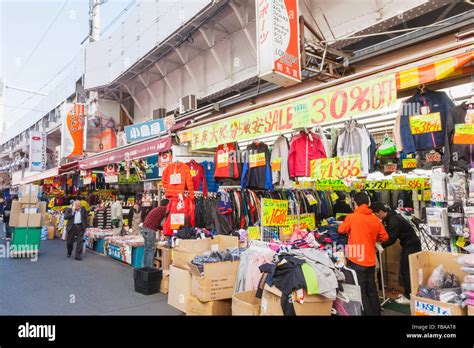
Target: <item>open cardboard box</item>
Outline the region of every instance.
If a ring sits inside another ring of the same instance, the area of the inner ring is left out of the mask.
[[[256,298],[256,290],[247,291],[236,293],[232,296],[232,315],[235,316],[247,315],[248,316],[259,316],[260,314],[261,299]]]
[[[443,265],[445,271],[456,275],[461,284],[466,274],[460,270],[460,264],[456,261],[460,254],[444,252],[422,251],[409,256],[411,289],[411,314],[418,316],[438,316],[461,315],[466,315],[467,309],[457,305],[419,297],[416,296],[420,284],[426,284],[429,277],[435,268],[441,264]]]
[[[193,240],[180,240],[178,245],[172,250],[172,265],[184,269],[189,269],[189,262],[196,256],[200,255],[204,252],[209,251],[221,251],[230,248],[239,248],[239,241],[238,237],[232,236],[218,235],[213,238],[209,238]]]
[[[296,315],[303,316],[330,316],[333,305],[334,299],[330,299],[320,295],[306,295],[303,303],[294,303],[294,307]],[[284,315],[281,305],[281,300],[282,292],[275,287],[265,284],[261,302],[261,315],[277,315],[279,316]]]
[[[191,295],[188,298],[186,314],[190,316],[194,316],[198,315],[203,316],[227,316],[231,315],[231,300],[220,300],[205,302],[200,301],[199,299]]]
[[[190,295],[191,291],[191,275],[189,271],[185,270],[176,267],[170,266],[169,281],[168,304],[174,307],[183,312],[186,312],[188,296]]]
[[[232,298],[234,291],[240,260],[236,261],[232,261],[209,263],[204,264],[204,271],[202,276],[197,266],[196,266],[191,263],[188,264],[192,276],[191,287],[191,294],[199,299],[200,301],[205,302]]]

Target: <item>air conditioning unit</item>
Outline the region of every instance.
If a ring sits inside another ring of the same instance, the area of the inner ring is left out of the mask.
[[[164,118],[165,117],[167,112],[166,108],[159,108],[153,111],[153,120],[160,119]]]
[[[193,111],[197,109],[197,99],[195,95],[188,95],[182,98],[181,97],[179,109],[180,114],[187,113],[185,112]]]

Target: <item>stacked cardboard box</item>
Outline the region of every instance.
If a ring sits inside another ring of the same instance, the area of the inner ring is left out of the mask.
[[[10,226],[15,227],[40,227],[44,225],[47,205],[46,202],[38,202],[39,187],[36,185],[26,185],[22,187],[20,201],[16,201],[12,202],[12,209],[10,215]]]
[[[231,298],[233,293],[239,261],[218,263],[220,266],[219,271],[215,271],[216,265],[207,267],[212,264],[205,264],[205,276],[201,277],[198,269],[189,262],[196,256],[208,251],[220,251],[230,248],[235,248],[239,247],[239,241],[237,237],[220,235],[212,238],[193,240],[180,240],[177,246],[173,249],[169,257],[165,255],[166,251],[161,249],[162,266],[165,267],[167,262],[172,262],[170,268],[168,300],[168,304],[190,315],[231,315]],[[231,266],[222,264],[234,264]],[[189,272],[192,270],[193,274]]]
[[[403,292],[403,288],[400,284],[399,278],[400,276],[400,264],[401,246],[398,240],[396,243],[384,250],[385,257],[384,262],[385,262],[384,267],[387,273],[386,285],[388,289]]]

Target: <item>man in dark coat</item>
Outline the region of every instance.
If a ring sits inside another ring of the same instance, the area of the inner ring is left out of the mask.
[[[67,243],[67,257],[71,256],[74,245],[74,242],[76,242],[76,247],[75,260],[82,260],[83,237],[88,224],[87,219],[87,214],[86,209],[82,206],[80,201],[76,200],[71,207],[67,208],[64,214],[64,219],[67,220],[66,230],[67,236],[66,235]]]

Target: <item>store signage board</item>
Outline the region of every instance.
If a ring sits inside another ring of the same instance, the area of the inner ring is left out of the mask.
[[[263,210],[262,214],[263,226],[286,226],[286,222],[288,213],[288,200],[277,200],[273,199],[263,198],[262,201],[262,210]]]
[[[157,119],[137,124],[131,125],[125,127],[125,131],[126,139],[127,143],[130,143],[146,139],[155,136],[157,136],[163,132],[166,131],[164,119]]]
[[[130,174],[128,178],[127,179],[127,175],[123,174],[119,174],[118,177],[118,183],[121,184],[131,184],[138,183],[140,182],[140,178],[138,174]]]
[[[314,214],[301,214],[299,218],[299,226],[298,223],[298,215],[288,215],[286,221],[286,226],[282,227],[282,234],[286,235],[290,235],[298,229],[305,229],[309,231],[316,229],[315,219]]]
[[[146,158],[146,167],[147,165],[146,172],[146,179],[148,180],[153,179],[157,179],[159,176],[159,157],[158,155],[154,155]]]
[[[298,0],[258,0],[256,3],[256,18],[257,26],[256,33],[258,70],[259,78],[263,79],[281,86],[289,86],[297,83],[301,81],[299,26]]]
[[[41,132],[37,131],[30,131],[30,140],[29,163],[29,167],[31,172],[41,172],[46,170],[46,151],[47,137],[46,133]]]
[[[124,262],[128,264],[132,264],[132,247],[130,246],[120,246],[112,244],[107,244],[106,247],[106,255],[110,257]]]
[[[118,181],[118,166],[115,164],[109,164],[104,167],[104,179],[105,183],[117,183]]]
[[[131,160],[150,156],[162,152],[167,151],[171,149],[171,137],[168,137],[160,139],[155,139],[113,150],[105,154],[100,154],[85,160],[79,162],[79,169],[86,169],[100,167],[113,163],[118,163],[127,160]]]
[[[389,75],[371,80],[358,82],[345,87],[334,88],[329,91],[318,92],[298,98],[238,115],[218,122],[192,129],[191,143],[193,150],[205,148],[211,148],[221,144],[251,139],[278,134],[284,131],[289,131],[299,128],[316,126],[335,121],[339,121],[364,115],[373,112],[378,112],[396,105],[396,86],[394,74]]]
[[[409,117],[410,128],[413,135],[437,132],[442,130],[442,125],[439,111],[435,113],[430,113],[426,114],[414,115]]]
[[[469,145],[474,144],[474,124],[456,124],[455,126],[455,130],[453,139],[453,143],[456,144],[465,144]]]
[[[84,111],[84,105],[82,104],[76,103],[70,111],[63,117],[61,135],[62,135],[61,140],[62,158],[72,158],[80,156],[83,154],[83,144],[85,120]]]
[[[338,157],[330,158],[317,159],[310,162],[311,168],[311,177],[315,179],[333,179],[349,177],[357,177],[361,175],[361,157],[359,153],[354,155],[350,155]]]

